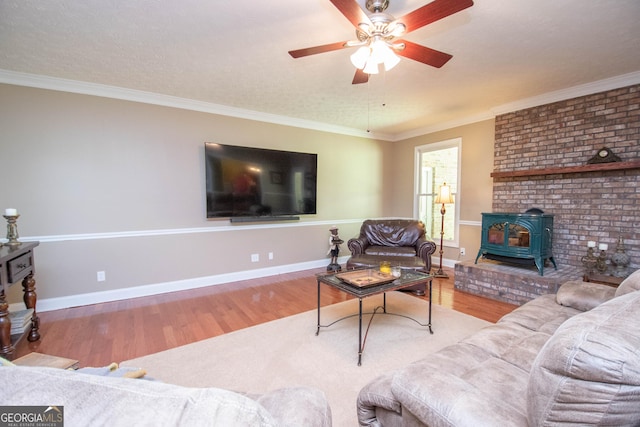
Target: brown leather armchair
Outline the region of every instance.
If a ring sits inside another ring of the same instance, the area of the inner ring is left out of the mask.
[[[383,219],[375,220],[369,219],[364,221],[361,227],[359,236],[348,241],[347,245],[352,254],[347,262],[346,269],[361,268],[377,268],[381,261],[388,261],[392,264],[405,268],[429,272],[431,268],[431,256],[436,250],[436,244],[427,237],[425,227],[421,221],[405,219]],[[422,294],[426,288],[423,284],[420,289],[409,288],[409,290],[415,290]]]

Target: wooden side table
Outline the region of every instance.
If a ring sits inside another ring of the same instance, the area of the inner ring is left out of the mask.
[[[14,343],[26,334],[30,342],[37,341],[40,337],[39,330],[39,318],[36,313],[36,303],[37,297],[35,289],[36,283],[34,278],[35,270],[33,250],[40,242],[28,242],[15,245],[4,244],[0,249],[0,356],[11,359],[15,351]],[[11,335],[11,323],[6,295],[9,287],[21,281],[24,293],[23,300],[27,309],[33,309],[30,328],[23,333]]]
[[[610,286],[617,287],[621,284],[625,277],[617,277],[603,274],[595,273],[592,273],[583,275],[583,281],[588,282],[595,282],[605,284]]]

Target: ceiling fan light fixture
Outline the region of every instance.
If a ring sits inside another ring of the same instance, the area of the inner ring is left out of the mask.
[[[373,41],[369,45],[360,47],[357,51],[350,56],[351,61],[354,66],[368,74],[379,74],[378,65],[383,64],[386,71],[390,70],[400,62],[400,58],[395,54],[391,46],[383,40],[378,39]]]
[[[404,24],[400,22],[394,21],[388,25],[385,34],[388,37],[397,37],[401,35],[405,32],[406,28]]]
[[[394,53],[389,44],[382,40],[375,40],[371,45],[371,59],[378,64],[384,64],[385,70],[389,70],[396,66],[400,62],[400,58]]]
[[[330,0],[333,5],[355,28],[356,40],[326,44],[287,52],[294,58],[298,58],[341,49],[357,47],[358,51],[351,55],[351,61],[357,69],[352,84],[368,83],[368,74],[378,74],[381,63],[387,71],[393,68],[405,57],[433,67],[440,68],[453,56],[409,41],[393,40],[400,36],[409,33],[473,6],[473,0],[428,0],[428,3],[397,19],[385,12],[389,5],[390,0]],[[368,13],[360,6],[364,1]]]
[[[370,24],[363,22],[362,22],[358,24],[358,28],[362,31],[366,33],[370,33]]]
[[[350,57],[352,63],[356,68],[360,69],[364,69],[370,57],[371,53],[371,48],[368,46],[363,46],[354,52]]]
[[[364,66],[363,71],[367,74],[378,74],[378,63],[371,59],[369,59],[366,63],[365,68]]]
[[[388,71],[395,67],[400,61],[400,59],[394,52],[389,49],[387,55],[385,55],[384,64],[385,70]]]

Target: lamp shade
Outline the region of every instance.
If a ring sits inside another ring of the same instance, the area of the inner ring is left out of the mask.
[[[439,191],[436,197],[435,202],[435,203],[440,204],[450,204],[454,203],[453,195],[452,195],[450,187],[446,183],[442,183],[444,184],[440,186]]]
[[[400,58],[395,53],[391,47],[383,40],[376,39],[366,46],[362,46],[354,53],[350,57],[352,63],[356,68],[361,69],[368,74],[377,74],[379,71],[378,66],[382,63],[387,71],[393,68],[400,62]]]
[[[370,57],[371,51],[370,47],[366,46],[362,46],[354,53],[350,57],[352,63],[355,67],[359,69],[363,69],[367,63],[367,61]]]
[[[363,70],[366,74],[378,74],[378,65],[375,61],[370,58],[367,62]]]
[[[400,62],[400,58],[395,54],[391,48],[387,47],[386,48],[386,49],[384,57],[384,66],[386,71],[390,70],[394,67]]]

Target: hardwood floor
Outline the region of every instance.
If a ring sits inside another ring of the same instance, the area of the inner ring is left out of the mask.
[[[80,366],[102,366],[157,352],[317,308],[317,286],[314,274],[324,272],[323,268],[225,284],[192,290],[40,313],[41,340],[31,344],[24,338],[16,347],[16,358],[34,351],[80,360]],[[517,306],[472,295],[454,289],[453,270],[448,268],[449,279],[433,279],[433,303],[494,322]],[[349,296],[325,285],[321,294],[321,306],[348,300]]]

